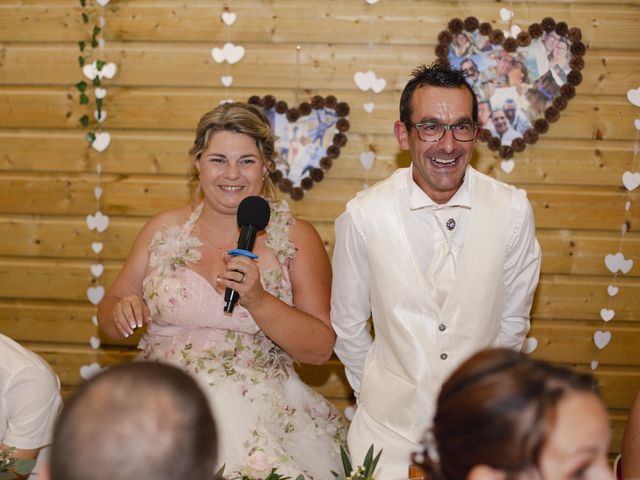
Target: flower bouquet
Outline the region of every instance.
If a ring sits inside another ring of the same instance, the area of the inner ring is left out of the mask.
[[[8,480],[17,478],[20,475],[28,475],[34,467],[36,463],[36,459],[17,459],[15,456],[16,448],[11,447],[0,450],[0,480]]]
[[[381,449],[374,458],[374,445],[371,445],[366,454],[363,464],[354,468],[353,468],[348,455],[341,445],[341,454],[344,471],[343,475],[333,471],[331,472],[334,476],[336,480],[372,480],[374,479],[373,475],[379,460],[382,453]]]

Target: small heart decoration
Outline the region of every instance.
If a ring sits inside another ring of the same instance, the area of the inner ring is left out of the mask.
[[[526,354],[530,354],[536,350],[538,346],[538,342],[537,338],[533,337],[527,337],[523,343],[522,352]]]
[[[630,271],[633,266],[633,259],[625,259],[622,253],[619,252],[615,254],[607,254],[605,257],[605,266],[613,273],[620,271],[626,274]]]
[[[99,337],[93,336],[92,336],[89,341],[91,347],[95,350],[99,348],[101,344],[101,341]]]
[[[632,191],[636,189],[640,184],[640,172],[635,172],[625,171],[622,177],[623,184],[627,190]]]
[[[363,106],[364,110],[368,113],[372,113],[374,111],[375,107],[374,103],[372,102],[366,102]]]
[[[637,130],[640,130],[640,119],[635,119],[634,121],[634,125]]]
[[[627,93],[627,99],[634,105],[640,107],[640,87],[639,87],[635,89],[630,89]]]
[[[366,2],[370,5],[372,5],[378,2],[378,0],[366,0]]]
[[[95,140],[91,144],[92,148],[99,152],[103,152],[109,146],[111,138],[109,132],[99,132],[95,134]]]
[[[591,369],[592,370],[596,370],[598,368],[599,362],[596,360],[592,360],[590,365]]]
[[[105,110],[95,110],[94,112],[94,116],[96,120],[100,123],[104,122],[104,121],[106,118],[107,114]]]
[[[103,247],[103,243],[101,242],[92,242],[91,247],[93,251],[95,254],[99,254],[102,251]]]
[[[586,47],[581,41],[582,35],[579,28],[569,28],[565,22],[557,22],[548,16],[539,23],[533,23],[524,32],[514,25],[506,35],[502,30],[494,29],[489,22],[481,22],[475,17],[468,17],[463,20],[456,17],[449,22],[447,30],[440,32],[435,52],[439,62],[452,65],[465,71],[467,78],[478,98],[478,117],[482,127],[477,137],[503,159],[508,159],[538,141],[540,135],[546,133],[575,95],[575,87],[581,83]],[[500,15],[510,21],[513,12],[503,7]]]
[[[98,73],[98,74],[101,78],[103,77],[108,79],[112,79],[115,75],[117,71],[117,67],[115,63],[106,63]]]
[[[356,72],[354,75],[354,80],[357,86],[363,91],[367,91],[371,89],[374,93],[379,93],[385,88],[386,84],[386,80],[383,78],[378,78],[373,71],[369,71],[365,72]]]
[[[104,287],[100,285],[96,287],[89,287],[87,290],[87,297],[93,305],[98,305],[104,296],[105,292]]]
[[[98,363],[94,362],[92,364],[86,365],[81,366],[80,371],[80,375],[83,380],[88,380],[102,371],[107,368],[102,368]]]
[[[215,47],[211,51],[213,59],[218,63],[226,61],[230,64],[234,64],[241,60],[245,53],[245,49],[241,46],[237,46],[230,42],[224,44],[222,49]]]
[[[334,161],[340,156],[341,150],[347,143],[347,133],[351,125],[347,118],[351,107],[345,102],[339,102],[335,96],[322,97],[318,95],[292,108],[283,100],[278,100],[271,94],[263,97],[251,96],[247,102],[261,107],[269,119],[274,133],[278,138],[275,145],[275,170],[271,172],[270,177],[274,184],[283,192],[288,193],[293,200],[301,200],[304,196],[304,191],[312,188],[315,183],[322,181],[326,171],[330,169]]]
[[[101,187],[97,186],[95,187],[94,188],[94,195],[96,199],[100,199],[102,195],[103,191]]]
[[[109,217],[105,215],[100,211],[97,211],[95,215],[89,214],[86,218],[86,223],[88,227],[91,231],[95,230],[99,232],[104,232],[107,228],[109,224]]]
[[[362,152],[360,155],[360,162],[363,168],[367,171],[371,169],[375,160],[375,157],[374,152],[370,151],[368,152]]]
[[[107,94],[107,89],[101,87],[97,87],[94,91],[94,93],[97,99],[103,99]]]
[[[104,49],[106,44],[106,42],[104,38],[99,38],[98,41],[98,48],[100,49]]]
[[[107,5],[108,4],[110,0],[97,0],[97,3],[103,7]]]
[[[223,86],[228,87],[232,85],[233,81],[233,77],[229,75],[225,75],[220,78],[220,80]]]
[[[606,322],[608,322],[613,319],[615,315],[615,311],[611,310],[612,309],[602,308],[600,312],[601,319]]]
[[[607,291],[608,295],[612,297],[617,295],[619,291],[619,287],[613,285],[609,285],[607,288]]]
[[[234,13],[230,12],[223,12],[221,16],[222,20],[225,25],[230,26],[236,21],[237,17],[238,16]]]
[[[93,315],[91,321],[94,326],[98,326],[98,322],[97,317],[95,314],[94,317]]]
[[[630,209],[631,203],[630,201],[626,201],[625,204],[625,211],[628,211]]]
[[[98,75],[98,73],[95,62],[90,64],[85,64],[82,69],[83,74],[89,79],[92,80]]]
[[[504,160],[500,162],[500,166],[503,171],[507,173],[511,173],[514,169],[516,163],[512,160]]]
[[[612,335],[610,331],[602,331],[598,330],[594,333],[593,338],[594,342],[597,348],[601,350],[607,346],[611,340]]]
[[[91,273],[94,277],[98,278],[102,275],[104,271],[104,267],[102,264],[98,263],[96,264],[92,264],[90,268]]]
[[[506,8],[501,8],[499,12],[500,16],[500,18],[504,21],[508,21],[513,17],[514,13],[510,10]]]

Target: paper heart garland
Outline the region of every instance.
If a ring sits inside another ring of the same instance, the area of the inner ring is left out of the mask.
[[[222,49],[215,47],[211,51],[213,59],[218,63],[226,61],[230,64],[234,64],[241,60],[245,53],[245,49],[241,46],[237,46],[232,43],[228,42],[224,44]]]
[[[223,85],[223,86],[228,87],[232,85],[233,81],[233,77],[229,75],[225,75],[220,78],[220,80]]]
[[[363,106],[364,110],[368,113],[372,113],[374,110],[375,106],[373,102],[367,102],[363,104]]]
[[[522,352],[526,354],[529,354],[533,352],[537,349],[538,343],[537,339],[534,337],[527,337],[525,340],[522,348]]]
[[[107,132],[99,132],[95,134],[95,138],[91,145],[92,148],[99,152],[103,152],[109,146],[110,142],[110,134]]]
[[[91,273],[94,277],[98,278],[102,275],[104,271],[104,267],[102,264],[98,263],[96,264],[92,264],[90,268]]]
[[[622,177],[623,184],[627,190],[632,191],[636,189],[640,184],[640,172],[635,172],[625,171]]]
[[[107,5],[108,4],[110,0],[97,0],[97,3],[103,7]]]
[[[269,176],[282,192],[288,193],[293,200],[302,200],[305,191],[312,188],[315,182],[320,182],[324,177],[325,172],[331,168],[333,161],[339,157],[341,150],[347,143],[347,134],[351,124],[346,118],[351,110],[347,103],[338,101],[336,97],[331,95],[326,97],[315,96],[308,102],[303,102],[297,107],[289,108],[285,101],[277,100],[272,94],[263,97],[253,96],[247,101],[262,108],[270,120],[274,134],[278,137],[274,159],[276,168]]]
[[[592,360],[590,365],[591,369],[592,370],[596,370],[599,364],[600,363],[596,360]]]
[[[463,20],[458,18],[452,19],[445,30],[439,34],[435,52],[439,62],[463,69],[479,100],[479,120],[483,127],[478,138],[485,143],[503,159],[509,159],[517,152],[522,152],[528,144],[536,143],[540,135],[548,132],[549,124],[558,120],[561,112],[575,95],[575,87],[582,82],[583,57],[587,47],[581,42],[582,34],[579,28],[569,28],[565,22],[557,22],[549,17],[530,25],[526,31],[521,32],[514,38],[507,38],[502,30],[494,30],[490,23],[480,23],[476,17],[468,17]]]
[[[614,254],[607,254],[605,257],[605,265],[612,273],[616,273],[617,271],[621,271],[626,274],[630,271],[633,266],[633,259],[625,259],[621,252]]]
[[[98,254],[102,251],[103,247],[103,246],[102,242],[93,242],[91,246],[91,247],[94,252],[94,253]]]
[[[109,217],[105,215],[100,211],[97,211],[95,215],[90,215],[92,214],[87,215],[86,219],[86,223],[90,231],[91,230],[96,230],[99,232],[104,232],[107,228],[109,224]]]
[[[98,69],[97,61],[92,62],[94,63],[84,65],[82,69],[84,75],[91,80],[97,77],[100,79],[104,78],[111,79],[114,77],[117,71],[117,66],[113,63],[107,63],[103,64],[102,68]]]
[[[98,286],[96,287],[89,287],[87,290],[87,297],[93,305],[98,305],[104,296],[105,290],[103,286]]]
[[[640,107],[640,87],[635,89],[630,89],[627,93],[627,98],[630,102],[636,106]]]
[[[102,371],[106,369],[101,367],[98,363],[94,362],[89,365],[83,365],[80,369],[80,375],[83,380],[88,380]]]
[[[383,78],[378,78],[373,71],[369,71],[365,72],[356,72],[354,75],[354,80],[356,84],[361,90],[366,91],[370,89],[375,93],[379,93],[385,88],[386,84],[386,80]]]
[[[92,336],[89,341],[90,345],[94,350],[99,348],[101,344],[100,338],[95,336]]]
[[[610,309],[603,308],[600,312],[601,319],[606,322],[608,322],[613,319],[615,315],[615,311],[614,311]]]
[[[612,297],[617,295],[619,291],[619,287],[613,285],[609,285],[607,288],[607,292],[609,296],[613,296]]]
[[[360,162],[363,168],[367,171],[371,169],[375,160],[375,157],[374,152],[370,151],[368,152],[362,152],[360,155]]]
[[[505,160],[501,161],[500,166],[503,171],[507,173],[511,173],[513,170],[515,166],[515,162],[512,160]]]
[[[601,350],[606,347],[609,343],[611,339],[612,335],[610,331],[603,331],[597,330],[594,334],[593,339],[595,344],[597,348]]]
[[[640,119],[635,119],[634,121],[634,125],[637,130],[640,130]]]
[[[225,25],[230,26],[236,21],[237,17],[238,16],[234,13],[230,12],[223,12],[221,16],[222,20]]]

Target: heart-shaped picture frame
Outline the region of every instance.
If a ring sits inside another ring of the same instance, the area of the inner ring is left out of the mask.
[[[575,87],[582,82],[583,57],[586,51],[580,28],[569,28],[565,22],[556,22],[552,17],[546,17],[539,23],[532,23],[526,31],[521,31],[514,37],[507,37],[502,30],[494,29],[489,22],[480,23],[476,17],[454,18],[448,24],[448,28],[439,34],[435,52],[439,62],[463,69],[478,98],[478,118],[483,127],[479,135],[480,140],[487,143],[489,149],[497,152],[502,159],[512,158],[515,152],[522,152],[528,144],[535,144],[541,135],[548,131],[550,123],[556,122],[570,101],[576,94]]]
[[[351,126],[347,118],[350,111],[349,105],[345,102],[339,102],[335,96],[315,96],[308,102],[301,102],[298,107],[290,108],[285,101],[278,100],[271,94],[263,97],[253,96],[247,102],[261,107],[269,119],[273,131],[277,138],[274,158],[277,169],[269,175],[275,184],[283,193],[288,193],[293,200],[301,200],[304,196],[304,191],[312,188],[314,183],[322,181],[326,172],[340,155],[341,148],[347,144],[347,132]]]

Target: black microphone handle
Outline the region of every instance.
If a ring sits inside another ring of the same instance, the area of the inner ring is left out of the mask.
[[[245,250],[252,251],[258,230],[254,225],[246,225],[241,227],[241,230],[237,244],[237,248]],[[235,306],[239,298],[238,292],[231,288],[227,287],[225,290],[224,301],[224,312],[232,313]]]

